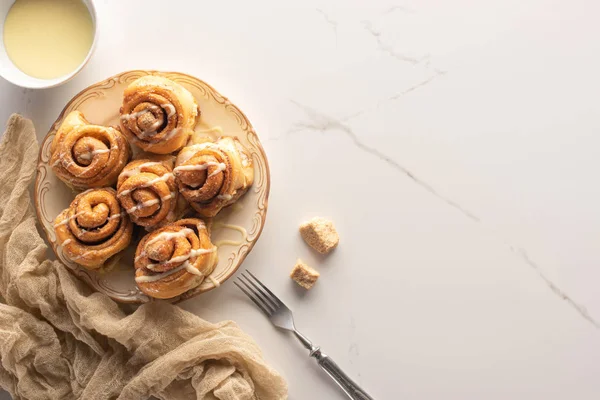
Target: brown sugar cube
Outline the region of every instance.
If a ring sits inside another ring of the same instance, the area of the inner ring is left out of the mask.
[[[316,217],[300,225],[299,231],[305,242],[311,247],[322,254],[327,254],[337,246],[339,242],[339,236],[333,224],[333,222],[323,218]]]
[[[302,260],[298,259],[296,264],[290,274],[290,277],[299,285],[305,289],[309,290],[316,282],[320,275],[317,271],[305,264]]]

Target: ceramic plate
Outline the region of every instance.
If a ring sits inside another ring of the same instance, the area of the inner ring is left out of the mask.
[[[269,171],[266,156],[256,133],[245,115],[227,99],[206,83],[191,76],[175,72],[129,71],[115,76],[87,88],[74,97],[63,110],[42,143],[39,156],[35,189],[35,201],[38,218],[57,257],[72,271],[95,289],[120,302],[143,303],[151,299],[138,289],[134,281],[133,255],[139,238],[135,238],[115,268],[106,274],[89,271],[68,260],[57,245],[52,222],[60,212],[69,206],[76,194],[57,178],[48,164],[50,157],[50,145],[65,115],[74,110],[80,110],[91,123],[117,127],[123,92],[129,83],[144,75],[161,75],[181,84],[193,94],[200,106],[201,116],[195,132],[206,131],[220,126],[222,132],[217,136],[237,136],[250,152],[254,161],[255,177],[253,186],[237,203],[223,210],[215,219],[219,223],[242,226],[248,233],[246,238],[237,230],[222,227],[213,231],[212,236],[213,242],[227,239],[241,244],[218,247],[219,261],[210,279],[206,279],[201,285],[171,300],[180,301],[210,290],[225,281],[236,271],[259,237],[265,222],[270,184]]]

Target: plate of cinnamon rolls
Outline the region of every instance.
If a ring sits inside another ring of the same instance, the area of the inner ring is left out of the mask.
[[[257,135],[247,118],[237,107],[206,83],[189,75],[174,72],[130,71],[112,77],[89,87],[78,94],[68,103],[45,138],[40,150],[35,189],[35,200],[38,217],[57,258],[96,290],[120,302],[142,303],[155,299],[180,301],[218,287],[236,271],[259,237],[265,222],[270,182],[267,159]]]

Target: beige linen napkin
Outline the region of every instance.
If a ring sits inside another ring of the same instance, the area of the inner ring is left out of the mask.
[[[0,294],[2,298],[0,305],[0,385],[11,393],[14,399],[144,399],[153,396],[163,399],[258,399],[263,400],[287,398],[287,386],[282,377],[265,363],[255,342],[232,322],[210,323],[175,306],[159,301],[140,306],[133,314],[127,315],[107,296],[95,292],[66,270],[60,262],[47,260],[47,247],[37,231],[35,215],[28,188],[35,175],[38,147],[32,122],[14,114],[0,143]]]

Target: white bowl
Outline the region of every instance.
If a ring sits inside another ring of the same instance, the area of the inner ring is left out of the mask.
[[[86,57],[80,65],[70,73],[54,79],[40,79],[27,75],[14,65],[8,56],[4,44],[3,32],[5,19],[14,1],[15,0],[0,0],[0,76],[12,83],[21,87],[35,89],[55,87],[66,82],[75,76],[84,66],[89,60],[94,50],[97,38],[96,18],[96,11],[94,6],[92,0],[83,0],[89,11],[92,19],[94,39]]]

